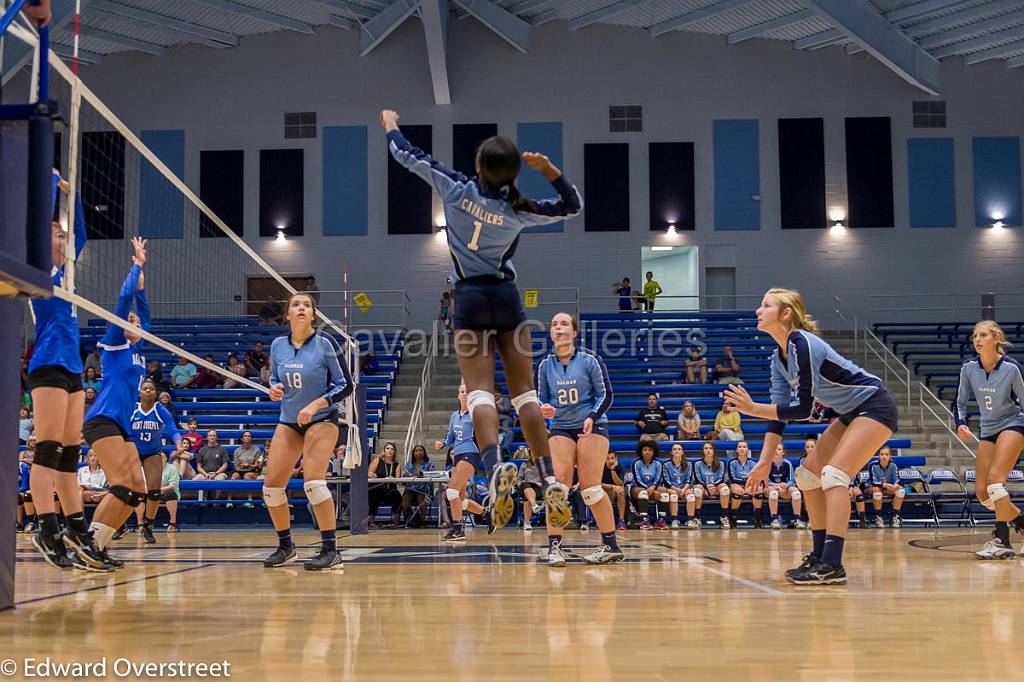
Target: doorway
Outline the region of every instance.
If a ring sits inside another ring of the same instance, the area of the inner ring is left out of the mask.
[[[642,270],[636,289],[641,290],[646,279],[645,272],[652,271],[654,278],[661,285],[663,292],[657,299],[656,311],[698,310],[700,306],[700,297],[698,259],[698,246],[655,246],[642,248]]]

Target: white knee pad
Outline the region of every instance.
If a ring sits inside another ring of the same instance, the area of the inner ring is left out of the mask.
[[[769,500],[776,501],[780,498],[780,494],[778,490],[771,490],[768,496]]]
[[[593,506],[600,502],[606,495],[605,491],[601,485],[596,485],[582,490],[582,498],[587,506]]]
[[[677,503],[679,500],[678,494],[672,493],[670,494],[669,495],[669,501],[673,503]]]
[[[461,506],[463,511],[467,510],[471,502],[471,500],[467,497],[461,501]]]
[[[825,465],[822,469],[820,480],[820,486],[823,490],[827,490],[838,487],[848,489],[851,480],[850,476],[837,467],[830,465]]]
[[[637,495],[638,500],[647,500],[649,499],[649,495],[647,490],[640,490]]]
[[[987,485],[987,491],[989,496],[989,500],[994,504],[1001,499],[1009,497],[1009,493],[1005,489],[1004,484],[1000,483]]]
[[[906,493],[904,489],[900,488],[895,491],[894,497],[899,499],[903,499],[905,497]]]
[[[496,403],[492,393],[484,390],[474,390],[468,394],[467,403],[468,410],[471,415],[479,407],[487,406],[496,409]]]
[[[313,480],[305,482],[303,487],[308,501],[314,506],[319,504],[332,498],[329,488],[324,480]]]
[[[686,503],[689,504],[694,503],[696,499],[696,495],[694,493],[690,493],[686,495]]]
[[[278,488],[263,486],[262,495],[266,506],[273,507],[283,506],[287,505],[287,494],[285,488]]]
[[[872,495],[872,499],[875,501],[882,501],[883,499],[883,494],[880,492],[874,492]]]
[[[979,502],[986,509],[990,511],[995,511],[995,502],[991,499],[987,499]]]
[[[704,495],[704,491],[702,487],[698,487],[696,488],[695,488],[693,493],[694,495],[697,499],[701,499]]]
[[[728,496],[731,492],[728,486],[724,485],[719,486],[718,495],[721,497]]]
[[[814,474],[810,471],[802,466],[798,466],[795,473],[796,483],[801,490],[810,490],[822,488],[820,477]]]
[[[667,503],[669,502],[671,498],[670,494],[666,493],[662,493],[659,498],[661,503]]]
[[[794,502],[801,501],[802,499],[802,494],[800,490],[794,490],[791,496],[791,500]]]
[[[530,390],[512,398],[511,402],[518,415],[521,412],[524,406],[533,403],[539,405],[541,404],[537,394],[536,390]]]
[[[452,487],[447,487],[445,494],[446,498],[451,502],[457,500],[461,495],[460,491]]]

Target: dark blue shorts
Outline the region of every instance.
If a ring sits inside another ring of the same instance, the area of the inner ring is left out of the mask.
[[[847,426],[857,417],[868,417],[886,426],[894,432],[898,430],[898,413],[895,400],[886,387],[882,386],[874,394],[850,412],[839,416],[839,421]]]
[[[1009,431],[1024,434],[1024,427],[1018,426],[1010,426],[993,435],[980,437],[979,440],[995,444],[999,436],[1004,432]]]
[[[483,469],[483,465],[481,456],[479,452],[473,452],[471,453],[466,453],[454,455],[453,460],[455,465],[463,461],[469,463],[474,469],[474,471]]]
[[[514,281],[507,281],[489,277],[479,277],[458,281],[455,285],[456,292],[453,319],[453,329],[458,330],[487,331],[492,330],[500,333],[514,330],[527,319],[520,297],[519,291]]]
[[[327,414],[310,422],[309,424],[302,426],[296,423],[280,422],[283,425],[289,427],[301,435],[304,436],[309,429],[316,424],[326,422],[332,423],[337,425],[338,413],[336,410],[332,410]]]
[[[561,436],[572,440],[578,442],[580,433],[582,432],[582,428],[575,428],[573,429],[550,429],[549,437]],[[595,424],[592,430],[592,434],[608,437],[608,428],[607,424]]]

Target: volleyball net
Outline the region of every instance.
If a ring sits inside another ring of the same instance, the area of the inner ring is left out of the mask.
[[[83,345],[108,324],[135,329],[113,313],[121,286],[132,263],[132,237],[148,240],[144,282],[154,321],[153,332],[142,335],[152,346],[147,355],[166,364],[178,356],[260,394],[247,394],[260,401],[269,389],[257,376],[244,377],[225,368],[229,353],[241,361],[252,345],[251,336],[265,339],[268,332],[285,333],[280,329],[257,328],[257,315],[269,296],[283,310],[285,301],[297,288],[242,239],[246,204],[243,196],[218,192],[217,173],[245,173],[238,155],[217,152],[189,155],[183,130],[134,131],[51,50],[49,54],[50,99],[57,102],[59,115],[54,127],[54,166],[68,185],[59,193],[55,216],[68,236],[66,272],[63,289],[54,293],[76,305],[83,320]],[[343,325],[317,308],[318,330],[336,339],[355,381],[359,383],[359,343]],[[348,426],[347,467],[357,467],[364,453],[358,426],[362,410],[354,391],[345,404],[341,422]],[[18,22],[10,34],[36,47],[39,37],[26,22]],[[76,221],[83,222],[87,239],[83,249],[76,241]],[[260,282],[260,298],[252,296],[252,281]],[[198,190],[184,179],[200,176]],[[7,87],[18,87],[23,79],[14,79]],[[31,69],[34,75],[39,67],[38,55]],[[34,88],[26,74],[24,87]]]

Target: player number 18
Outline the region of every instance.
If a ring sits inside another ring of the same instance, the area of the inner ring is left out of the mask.
[[[284,375],[285,380],[289,388],[294,389],[302,389],[302,376],[300,372],[295,372],[291,373],[285,372]]]

